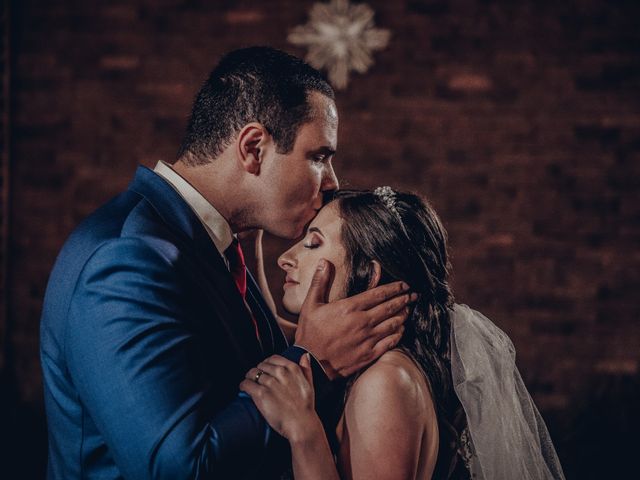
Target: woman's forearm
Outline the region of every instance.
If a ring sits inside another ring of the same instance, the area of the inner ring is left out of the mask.
[[[307,428],[299,439],[290,439],[292,458],[293,471],[295,480],[340,480],[340,478],[323,428],[319,418],[312,428]]]

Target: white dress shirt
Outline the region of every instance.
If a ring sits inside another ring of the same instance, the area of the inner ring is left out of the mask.
[[[216,210],[214,206],[210,203],[186,180],[174,170],[173,170],[169,164],[159,160],[153,171],[164,178],[185,201],[190,207],[199,219],[227,265],[229,265],[225,256],[225,251],[231,244],[234,237],[229,224],[223,216]]]

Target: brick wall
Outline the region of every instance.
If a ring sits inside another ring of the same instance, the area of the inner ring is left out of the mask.
[[[595,377],[638,376],[640,336],[638,289],[640,285],[640,50],[640,3],[633,1],[524,1],[369,0],[379,26],[393,31],[389,47],[378,55],[370,73],[353,77],[348,90],[338,95],[340,142],[336,168],[344,185],[363,187],[387,184],[424,193],[436,206],[450,234],[457,299],[484,311],[513,338],[520,367],[543,412],[568,412]],[[38,358],[38,323],[47,277],[59,248],[74,226],[92,210],[126,186],[138,162],[151,167],[157,159],[175,155],[194,93],[214,63],[226,50],[254,44],[269,44],[303,56],[304,52],[286,44],[286,31],[306,21],[311,2],[287,0],[239,1],[158,0],[73,2],[24,0],[13,6],[13,93],[12,234],[10,250],[11,341],[21,400],[38,405],[42,396]],[[266,247],[272,261],[285,245],[271,239]],[[269,267],[274,283],[282,280],[273,264]]]

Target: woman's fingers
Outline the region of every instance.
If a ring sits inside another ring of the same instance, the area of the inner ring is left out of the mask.
[[[240,384],[240,390],[247,393],[251,398],[268,423],[278,432],[285,437],[297,436],[301,429],[305,429],[310,417],[315,416],[313,388],[310,384],[312,380],[310,358],[308,354],[303,357],[300,365],[278,356],[270,357],[246,373],[245,378]]]
[[[262,362],[262,363],[258,365],[257,369],[264,372],[264,375],[266,375],[281,382],[285,381],[287,376],[287,371],[286,367],[278,365],[271,364],[266,362]],[[260,376],[261,381],[265,376]],[[267,382],[262,382],[265,384]]]
[[[313,387],[313,374],[311,365],[310,354],[306,352],[302,357],[300,363],[300,367],[309,385]]]
[[[300,366],[296,363],[278,355],[275,355],[268,358],[259,364],[257,368],[261,369],[282,382],[286,381],[288,377],[296,375],[300,370]]]
[[[268,358],[255,367],[251,369],[246,373],[244,382],[253,382],[278,395],[291,394],[297,389],[296,386],[301,385],[305,380],[312,386],[312,377],[309,353],[302,356],[301,365],[277,355]],[[308,367],[304,371],[304,365]]]
[[[259,398],[264,394],[265,387],[260,385],[252,380],[245,379],[240,383],[239,388],[242,391],[250,395],[254,401]]]
[[[245,380],[251,381],[255,383],[264,386],[274,385],[273,384],[274,381],[278,381],[275,370],[274,371],[274,366],[263,363],[256,367],[249,370],[245,376]]]
[[[258,368],[254,367],[249,370],[245,375],[245,379],[250,380],[256,381],[256,378],[259,378],[260,374],[260,370]]]
[[[279,355],[273,355],[262,361],[264,362],[261,363],[267,363],[275,365],[278,365],[286,367],[298,365],[296,363],[283,357]]]
[[[245,379],[264,386],[274,386],[274,382],[285,384],[296,372],[291,370],[287,367],[280,365],[274,365],[265,361],[259,364],[258,366],[251,369],[245,374]],[[294,366],[298,367],[295,363]]]

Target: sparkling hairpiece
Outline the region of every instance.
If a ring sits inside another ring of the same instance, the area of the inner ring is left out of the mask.
[[[396,206],[396,197],[395,193],[391,187],[387,186],[376,187],[373,193],[381,199],[388,209],[392,211],[395,214],[399,216]]]
[[[396,206],[396,193],[391,187],[387,186],[382,186],[374,189],[373,193],[379,198],[382,202],[395,216],[398,220],[400,224],[403,231],[408,235],[405,228],[404,223],[400,214]]]

